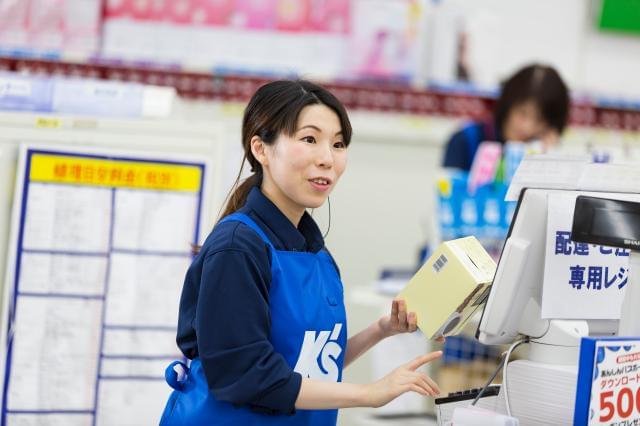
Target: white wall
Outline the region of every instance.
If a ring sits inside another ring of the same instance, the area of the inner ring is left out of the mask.
[[[433,42],[427,78],[443,81],[451,79],[452,69],[450,65],[453,33],[457,27],[466,27],[471,39],[471,57],[478,84],[494,85],[525,64],[535,61],[549,63],[557,68],[575,92],[636,99],[640,99],[640,86],[636,82],[640,69],[640,36],[601,32],[596,27],[596,18],[599,12],[599,1],[583,0],[520,0],[516,1],[498,0],[443,0],[428,3],[427,10],[433,30]]]
[[[629,36],[599,33],[591,28],[585,33],[584,47],[577,87],[592,93],[599,93],[622,98],[630,98],[640,102],[640,84],[638,84],[638,76],[640,76],[640,36]]]

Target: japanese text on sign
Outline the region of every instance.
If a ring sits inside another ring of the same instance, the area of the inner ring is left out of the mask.
[[[197,192],[200,188],[201,176],[200,168],[186,165],[148,162],[131,162],[115,160],[87,158],[42,154],[36,154],[32,156],[30,174],[30,181],[113,187],[123,187],[145,189]]]

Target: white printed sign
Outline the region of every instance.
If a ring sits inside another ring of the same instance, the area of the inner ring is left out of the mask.
[[[561,319],[619,319],[622,302],[628,281],[629,269],[629,250],[571,241],[571,232],[575,202],[578,193],[549,193],[544,278],[542,300],[542,317]],[[601,194],[602,197],[636,201],[640,201],[640,195]]]
[[[18,174],[18,189],[16,193],[16,217],[5,294],[11,328],[6,341],[7,349],[0,364],[4,387],[0,424],[129,425],[152,424],[159,418],[170,390],[163,377],[164,367],[181,356],[175,343],[178,305],[184,274],[191,261],[191,244],[197,241],[205,164],[197,161],[177,162],[174,158],[136,157],[96,152],[25,148]]]

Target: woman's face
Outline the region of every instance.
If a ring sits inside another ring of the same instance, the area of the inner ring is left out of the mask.
[[[530,100],[514,105],[508,113],[503,129],[503,135],[506,141],[516,141],[525,142],[535,140],[549,141],[555,134],[557,137],[557,131],[548,125],[543,118],[539,108],[534,101]]]
[[[333,110],[322,104],[314,104],[303,108],[299,115],[295,133],[291,137],[281,133],[272,146],[264,145],[262,190],[295,225],[306,208],[317,208],[323,204],[335,186],[346,168],[347,160],[347,148],[343,138],[339,117]]]

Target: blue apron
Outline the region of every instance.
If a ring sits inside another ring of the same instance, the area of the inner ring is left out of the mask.
[[[269,292],[271,323],[270,339],[275,351],[283,355],[289,365],[304,378],[336,382],[341,381],[347,336],[345,311],[343,297],[343,287],[332,259],[323,248],[317,253],[276,250],[259,226],[245,214],[233,213],[221,222],[235,221],[244,223],[254,230],[271,249],[271,265],[272,281]],[[338,410],[296,410],[295,415],[271,415],[256,413],[245,407],[237,407],[227,402],[217,400],[209,390],[201,362],[197,357],[191,362],[189,367],[176,361],[169,366],[164,374],[168,382],[174,390],[170,396],[160,422],[162,426],[179,425],[336,425]],[[180,363],[186,373],[186,379],[178,381],[174,367]]]

